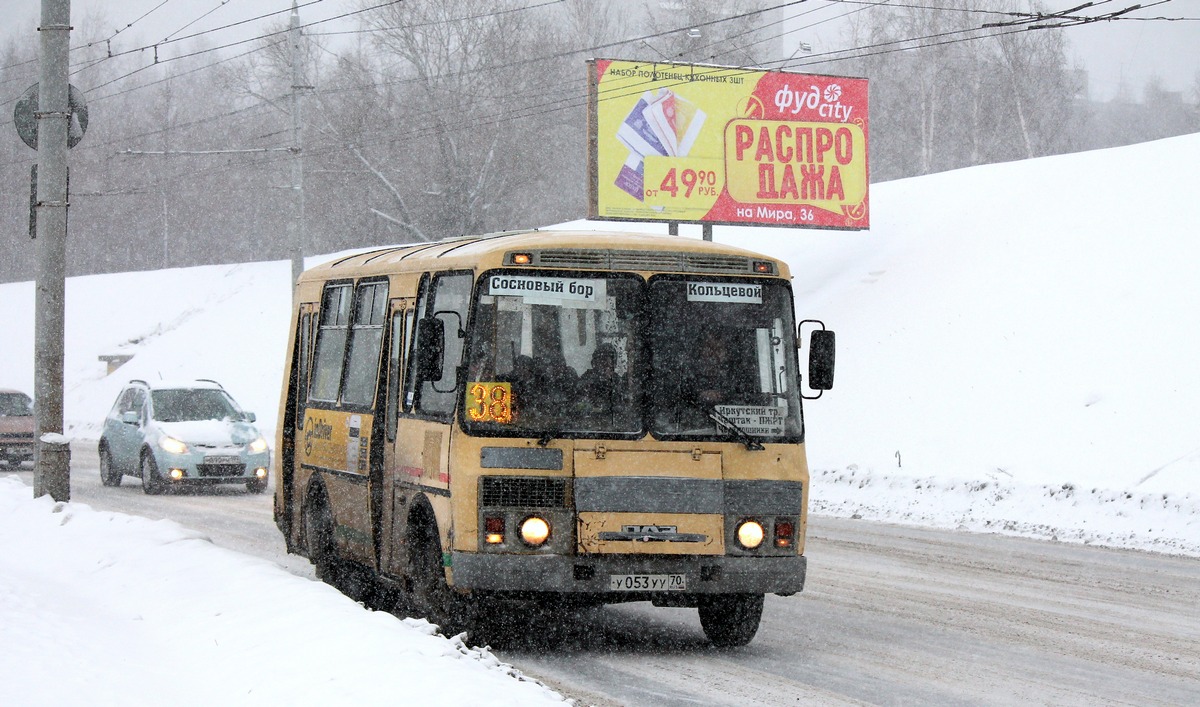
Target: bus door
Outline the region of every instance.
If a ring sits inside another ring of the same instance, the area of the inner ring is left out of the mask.
[[[303,302],[299,307],[294,350],[292,354],[292,370],[288,380],[290,386],[288,408],[285,412],[286,418],[283,422],[283,449],[276,451],[280,472],[277,482],[282,488],[281,495],[283,507],[277,517],[277,522],[282,522],[281,529],[288,543],[290,549],[294,541],[292,532],[295,509],[295,480],[300,461],[296,451],[297,430],[302,430],[308,398],[309,375],[311,368],[311,357],[316,321],[316,304]]]
[[[382,450],[380,462],[372,467],[372,496],[375,539],[380,569],[396,574],[404,572],[403,551],[392,539],[403,537],[402,533],[391,532],[384,534],[384,529],[403,530],[403,516],[411,489],[405,485],[397,484],[397,479],[407,481],[407,475],[401,469],[396,445],[398,420],[401,412],[405,366],[414,320],[413,299],[398,299],[391,302],[387,319],[386,342],[387,358],[385,362],[382,394],[379,399],[384,409],[381,418],[379,438],[373,442],[373,447]]]
[[[423,276],[419,295],[412,315],[410,345],[397,423],[394,458],[392,469],[396,486],[407,488],[410,493],[424,493],[430,501],[444,543],[450,530],[449,449],[454,411],[458,401],[459,373],[465,342],[467,319],[473,277],[470,272],[449,272]],[[393,518],[393,537],[403,537],[400,525],[404,518]],[[405,557],[391,557],[393,566],[402,567]]]
[[[326,285],[318,329],[309,402],[305,411],[303,435],[297,455],[305,470],[319,476],[328,494],[338,552],[341,557],[374,567],[375,557],[368,471],[371,459],[371,443],[388,297],[386,280],[370,280],[357,283],[337,282]]]

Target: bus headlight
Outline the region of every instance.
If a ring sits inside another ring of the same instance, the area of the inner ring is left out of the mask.
[[[523,540],[528,544],[532,546],[539,546],[545,543],[549,537],[550,533],[550,527],[548,522],[543,518],[536,516],[532,516],[523,520],[520,526],[520,533]]]
[[[737,528],[736,535],[739,543],[746,549],[755,549],[761,545],[764,539],[764,531],[763,527],[759,522],[752,520],[745,520]]]

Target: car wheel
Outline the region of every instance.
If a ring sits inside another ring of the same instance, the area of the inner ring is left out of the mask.
[[[118,470],[113,469],[111,454],[107,448],[102,446],[99,456],[100,478],[104,486],[112,487],[119,486],[121,483],[123,474]]]
[[[256,479],[247,480],[246,487],[248,492],[254,494],[260,494],[267,488],[267,479]]]
[[[738,647],[747,645],[754,637],[760,624],[764,600],[762,593],[751,595],[727,595],[702,597],[698,605],[699,617],[704,633],[716,647]]]
[[[163,489],[163,483],[158,474],[157,467],[152,454],[148,453],[143,453],[141,461],[141,473],[142,485],[144,493],[150,495],[156,495],[161,493]]]

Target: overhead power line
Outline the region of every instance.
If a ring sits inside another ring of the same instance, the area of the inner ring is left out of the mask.
[[[406,24],[402,27],[396,26],[367,28],[354,30],[346,30],[327,32],[306,33],[307,36],[332,36],[354,34],[360,34],[401,29],[411,29],[445,23],[447,21],[436,21],[432,22]],[[452,19],[451,21],[461,21],[496,16],[535,9],[564,2],[564,0],[548,0],[537,4],[505,9]]]
[[[162,59],[157,54],[158,45],[150,45],[137,50],[132,50],[111,55],[115,57],[137,51],[154,50],[155,54],[153,63],[139,68],[126,74],[89,89],[94,91],[150,68],[155,65],[200,55],[227,48],[261,40],[289,33],[290,28],[285,28],[280,30],[269,32],[253,37],[213,47]],[[341,19],[402,2],[404,0],[391,0],[380,4],[301,25],[301,29]],[[323,0],[313,0],[309,4],[314,4]],[[179,41],[187,37],[169,41]],[[198,36],[204,33],[189,36]]]

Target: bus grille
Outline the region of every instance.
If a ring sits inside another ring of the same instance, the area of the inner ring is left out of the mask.
[[[534,265],[568,268],[606,269],[632,271],[697,272],[731,274],[754,274],[752,260],[746,257],[705,253],[687,253],[663,251],[562,249],[535,251],[531,253]]]
[[[486,476],[481,479],[480,507],[493,508],[516,507],[526,508],[555,508],[567,506],[567,480],[562,478],[528,477]]]

